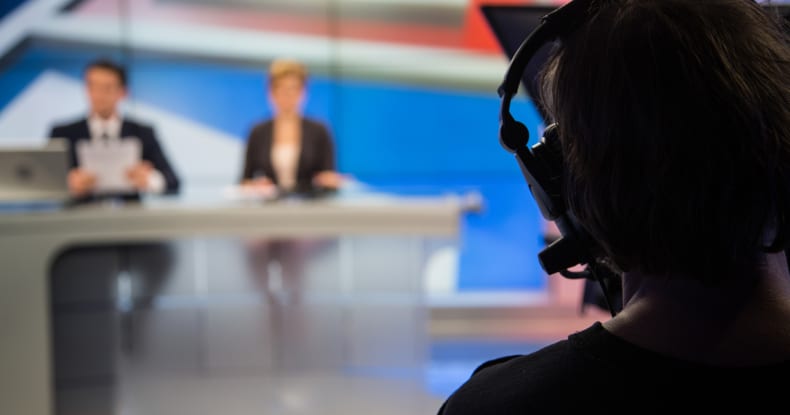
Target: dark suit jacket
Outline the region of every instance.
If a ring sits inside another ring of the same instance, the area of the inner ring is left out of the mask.
[[[163,176],[166,184],[165,189],[166,194],[178,194],[180,183],[179,178],[168,161],[157,139],[153,127],[125,118],[122,120],[121,133],[121,138],[136,137],[140,140],[142,147],[142,159],[150,162]],[[49,134],[49,138],[66,138],[69,143],[70,161],[72,169],[79,165],[76,154],[76,145],[79,140],[90,140],[90,132],[87,120],[83,118],[74,122],[55,126]],[[139,198],[139,195],[122,195],[126,199],[132,199]]]
[[[325,170],[335,170],[335,156],[334,145],[328,128],[320,122],[314,120],[302,118],[302,140],[297,169],[297,190],[312,190],[312,179],[318,173]],[[271,179],[275,184],[279,184],[278,179],[271,160],[271,152],[273,141],[273,119],[258,124],[251,130],[247,141],[244,167],[241,180],[251,179],[260,176],[265,176]]]

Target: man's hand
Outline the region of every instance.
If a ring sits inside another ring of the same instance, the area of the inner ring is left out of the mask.
[[[142,161],[127,171],[127,177],[135,188],[139,191],[145,191],[148,187],[151,174],[154,169],[151,163],[147,161]]]
[[[78,197],[84,196],[92,191],[96,184],[96,177],[92,174],[85,170],[80,168],[74,168],[69,171],[67,178],[68,187],[72,195]]]

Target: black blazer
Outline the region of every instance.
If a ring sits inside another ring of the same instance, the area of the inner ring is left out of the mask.
[[[325,170],[335,170],[335,155],[334,144],[328,129],[323,123],[303,117],[302,122],[302,139],[298,161],[296,184],[298,190],[312,190],[312,179],[318,173]],[[271,152],[273,141],[273,119],[258,124],[251,130],[247,141],[244,166],[241,181],[261,176],[265,176],[271,179],[275,184],[279,184],[278,179],[271,160]]]
[[[153,127],[129,119],[123,118],[120,137],[124,138],[129,137],[136,137],[140,140],[142,147],[142,159],[148,161],[163,175],[165,182],[165,194],[177,194],[180,187],[180,181],[165,155],[156,137]],[[49,134],[49,138],[65,138],[69,141],[70,164],[72,168],[77,167],[76,145],[79,140],[90,140],[90,132],[87,119],[83,119],[71,123],[54,126]]]

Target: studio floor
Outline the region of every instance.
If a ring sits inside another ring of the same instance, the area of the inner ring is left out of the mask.
[[[118,376],[111,391],[107,387],[66,389],[59,394],[62,411],[57,414],[181,415],[313,414],[338,415],[370,414],[395,415],[435,414],[444,399],[466,380],[476,366],[488,359],[506,355],[528,353],[607,316],[595,309],[581,314],[573,305],[531,304],[515,306],[513,296],[502,295],[505,306],[440,306],[431,308],[424,360],[420,360],[415,351],[393,352],[393,360],[388,362],[386,354],[371,354],[381,362],[371,360],[357,364],[348,364],[356,359],[346,347],[341,347],[339,358],[331,352],[320,355],[321,345],[307,346],[295,342],[319,342],[314,338],[279,332],[285,340],[268,355],[277,357],[271,360],[262,359],[255,345],[243,345],[234,340],[204,342],[200,348],[171,348],[159,340],[138,338],[127,352],[118,354]],[[171,334],[185,321],[164,316]],[[409,341],[419,341],[419,335],[397,346],[407,347]],[[158,329],[147,332],[162,337],[163,332]],[[251,362],[238,361],[234,356],[242,356]],[[327,348],[332,349],[332,338],[329,334]],[[326,318],[326,311],[316,310]]]
[[[163,285],[152,290],[153,280],[138,280],[125,273],[90,301],[83,298],[85,290],[78,290],[78,275],[99,275],[78,273],[85,262],[96,268],[97,258],[121,258],[123,263],[135,263],[133,254],[156,258],[148,251],[117,252],[91,249],[73,253],[55,269],[68,284],[55,286],[57,293],[54,311],[56,386],[55,391],[56,415],[260,415],[333,414],[432,415],[479,364],[494,357],[531,352],[608,316],[597,309],[580,310],[581,282],[551,278],[541,292],[422,293],[412,281],[388,277],[371,286],[369,278],[351,283],[352,290],[340,290],[341,282],[328,284],[325,264],[318,267],[324,285],[307,282],[304,294],[297,299],[282,295],[283,286],[275,284],[272,292],[250,285],[252,279],[230,266],[235,263],[224,259],[221,266],[199,278],[192,267],[175,266]],[[87,287],[100,287],[92,278],[81,282]],[[215,254],[227,243],[209,245]],[[408,276],[395,266],[389,266],[390,272]],[[389,245],[404,250],[412,244]]]

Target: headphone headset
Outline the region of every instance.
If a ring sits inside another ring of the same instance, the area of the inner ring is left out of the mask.
[[[559,273],[569,279],[592,278],[600,283],[609,309],[613,316],[616,312],[609,297],[610,289],[606,284],[612,277],[619,278],[613,271],[597,263],[596,258],[601,251],[597,244],[581,226],[567,205],[563,192],[563,158],[559,137],[559,127],[555,122],[546,128],[540,141],[529,149],[529,129],[510,114],[511,101],[517,92],[528,63],[544,45],[573,32],[591,17],[595,0],[575,0],[543,16],[539,25],[521,44],[511,60],[503,82],[497,90],[501,100],[499,138],[503,148],[514,155],[543,217],[556,223],[562,235],[537,255],[542,268],[549,274]],[[568,269],[579,264],[587,264],[585,271],[572,273]]]
[[[544,218],[555,223],[562,235],[537,255],[542,268],[550,275],[556,273],[572,279],[589,278],[598,282],[604,294],[607,305],[613,317],[621,306],[621,302],[614,307],[610,295],[621,295],[616,290],[621,277],[609,267],[597,261],[602,255],[602,250],[598,244],[583,228],[567,205],[563,189],[564,161],[559,137],[560,127],[555,123],[547,126],[540,141],[529,149],[529,129],[510,114],[511,101],[517,92],[524,73],[530,61],[543,46],[573,32],[590,19],[595,12],[597,0],[574,0],[543,16],[539,25],[526,37],[513,56],[498,92],[501,99],[499,136],[502,147],[514,155],[526,180],[530,190]],[[790,8],[763,3],[763,7],[790,21]],[[580,264],[586,264],[585,271],[573,272],[567,269]],[[782,248],[780,239],[769,250],[775,251]],[[790,249],[786,252],[790,259]]]

